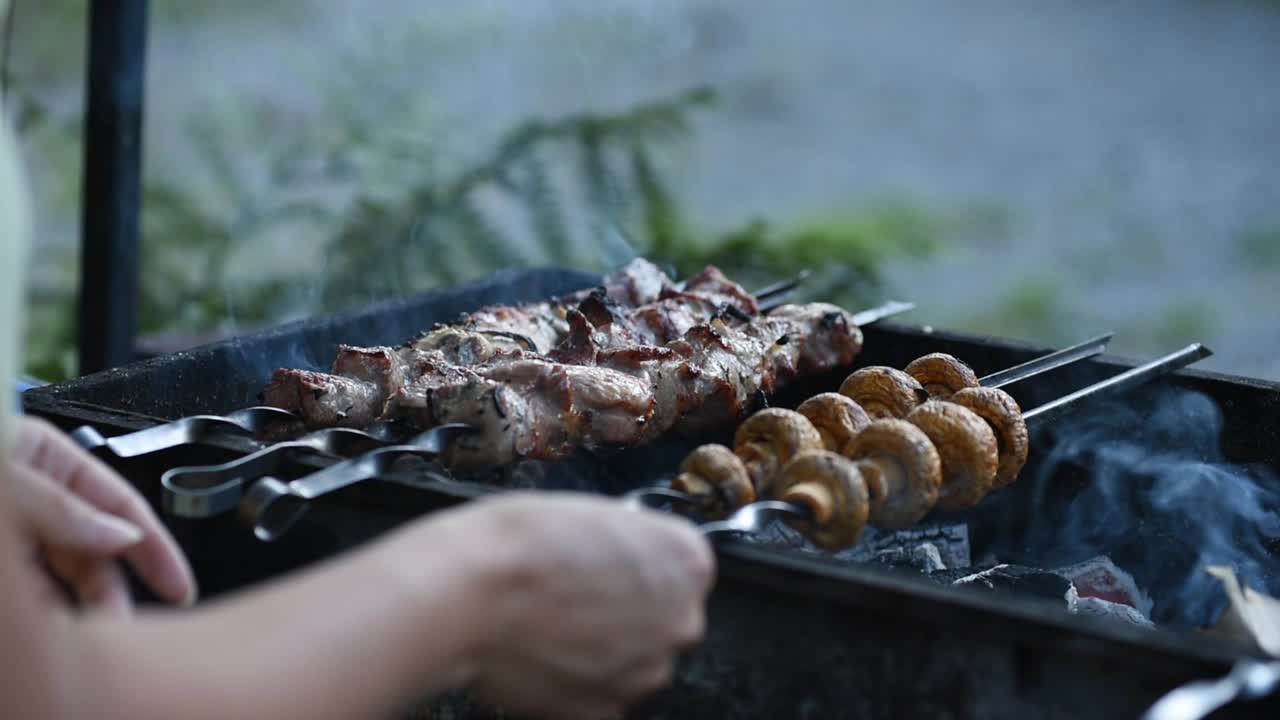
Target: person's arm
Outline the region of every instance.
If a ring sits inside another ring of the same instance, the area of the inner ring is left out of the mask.
[[[46,597],[21,553],[10,495],[0,490],[0,574],[8,586],[0,596],[0,626],[6,670],[0,676],[0,717],[27,717],[176,718],[274,717],[353,718],[448,687],[458,687],[469,681],[471,653],[493,614],[489,599],[500,597],[498,564],[466,550],[479,540],[448,519],[420,525],[301,574],[295,579],[187,611],[147,611],[125,621],[108,612],[93,616],[77,615]],[[415,567],[403,567],[412,557]]]
[[[421,521],[344,556],[269,585],[190,610],[146,611],[123,617],[106,603],[79,615],[48,593],[44,571],[34,566],[29,519],[0,482],[0,575],[8,585],[0,600],[0,717],[191,718],[258,717],[338,718],[375,716],[445,688],[471,688],[482,698],[514,712],[592,719],[616,715],[629,703],[669,682],[675,656],[703,636],[705,598],[714,576],[714,555],[691,523],[655,512],[630,510],[613,500],[562,493],[517,494],[472,502]],[[91,588],[80,588],[81,597],[97,597]]]
[[[412,701],[430,692],[465,685],[471,678],[472,653],[496,612],[489,602],[502,593],[498,564],[467,550],[487,543],[449,519],[417,526],[342,559],[302,573],[298,578],[188,612],[150,613],[132,622],[89,621],[77,629],[60,622],[64,644],[77,650],[54,655],[60,664],[47,677],[74,672],[92,688],[81,707],[99,709],[100,717],[155,718],[299,717],[318,718],[369,717],[371,709]]]

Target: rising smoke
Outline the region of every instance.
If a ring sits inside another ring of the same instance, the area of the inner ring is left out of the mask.
[[[1132,574],[1155,601],[1154,621],[1193,628],[1214,623],[1228,601],[1219,583],[1203,570],[1209,564],[1231,565],[1244,583],[1274,595],[1280,588],[1276,551],[1280,544],[1280,479],[1272,469],[1227,463],[1222,451],[1223,414],[1214,402],[1203,394],[1182,390],[1162,390],[1130,404],[1115,403],[1055,427],[1045,462],[1030,480],[1034,498],[1026,547],[1049,548],[1047,561],[1058,565],[1106,553]],[[1087,479],[1080,491],[1060,510],[1063,477],[1082,474]]]

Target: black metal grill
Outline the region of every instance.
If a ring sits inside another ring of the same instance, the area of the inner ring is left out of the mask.
[[[843,562],[782,547],[727,541],[719,547],[720,578],[711,601],[709,639],[685,661],[673,687],[635,708],[634,717],[1135,717],[1170,687],[1198,677],[1223,675],[1251,650],[1172,628],[1150,630],[1070,615],[1061,604],[1031,593],[994,593],[954,587],[881,563]],[[393,344],[428,326],[485,304],[528,301],[594,285],[598,276],[562,270],[505,271],[471,284],[287,326],[29,391],[25,408],[68,429],[90,423],[109,436],[193,414],[219,414],[251,405],[276,366],[326,369],[338,343]],[[694,443],[725,438],[663,439],[651,446],[603,457],[578,456],[557,464],[527,463],[514,473],[473,483],[451,482],[413,467],[321,499],[296,530],[277,543],[262,544],[233,516],[197,521],[170,520],[208,598],[297,567],[355,545],[409,519],[512,484],[619,494],[667,476]],[[1087,465],[1055,464],[1047,474],[1043,448],[1054,446],[1054,427],[1035,434],[1025,476],[1045,475],[1037,484],[1020,481],[962,517],[927,517],[925,527],[966,527],[974,559],[994,551],[1021,564],[1042,568],[1056,552],[1050,535],[1037,530],[1091,480]],[[1192,391],[1211,398],[1223,412],[1223,453],[1227,461],[1280,469],[1280,422],[1280,385],[1201,372],[1184,371],[1125,395],[1134,408],[1158,402],[1161,392]],[[981,375],[1026,361],[1046,350],[1024,344],[886,324],[865,327],[866,347],[857,363],[902,367],[915,357],[940,350],[961,357]],[[131,461],[112,461],[154,502],[160,474],[170,467],[224,461],[264,447],[264,442],[228,436]],[[1023,407],[1032,407],[1135,365],[1114,358],[1097,358],[1008,388]],[[1168,566],[1141,580],[1159,593],[1161,578],[1184,578],[1194,563],[1171,537],[1136,536],[1136,543],[1169,543]],[[460,696],[448,696],[423,706],[426,717],[497,717]],[[807,380],[770,401],[792,407],[809,394],[835,388],[851,367]],[[299,475],[333,462],[313,457],[296,462]],[[1275,711],[1258,703],[1240,713]],[[1276,563],[1275,547],[1262,562]]]

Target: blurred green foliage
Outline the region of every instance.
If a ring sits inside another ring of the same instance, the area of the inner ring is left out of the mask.
[[[1250,269],[1259,270],[1267,270],[1280,267],[1280,226],[1258,226],[1246,229],[1238,235],[1236,244],[1239,257]]]
[[[1043,341],[1055,344],[1077,342],[1080,338],[1074,336],[1080,323],[1069,307],[1059,284],[1053,278],[1031,276],[1017,281],[990,307],[960,325],[967,330],[984,334],[1039,338]]]
[[[730,227],[705,227],[681,201],[680,172],[694,142],[695,115],[717,109],[718,93],[700,86],[607,112],[585,111],[554,118],[529,118],[502,134],[487,150],[466,154],[455,143],[457,126],[437,112],[428,93],[396,84],[387,68],[410,57],[403,44],[442,47],[438,24],[388,39],[369,54],[342,59],[343,73],[314,79],[323,91],[319,108],[300,123],[295,111],[266,99],[212,97],[183,122],[184,162],[148,168],[144,181],[139,332],[194,341],[463,281],[506,267],[564,266],[603,272],[640,253],[684,277],[712,262],[750,288],[811,271],[799,299],[819,298],[852,307],[878,302],[893,292],[882,273],[886,264],[924,259],[940,251],[946,238],[968,229],[989,240],[1001,237],[1007,218],[987,207],[944,213],[925,211],[906,199],[887,199],[798,218],[744,217]],[[80,118],[54,115],[23,89],[58,71],[59,56],[39,54],[15,84],[21,135],[40,167],[42,200],[69,217],[78,211]],[[31,305],[27,371],[55,381],[74,373],[76,251],[71,243],[45,252]],[[24,19],[23,31],[40,38],[60,27],[83,27],[83,5],[62,1]],[[207,11],[236,17],[237,10],[213,3],[157,7],[157,21],[199,22]],[[466,15],[450,27],[451,38],[485,35],[484,17]]]

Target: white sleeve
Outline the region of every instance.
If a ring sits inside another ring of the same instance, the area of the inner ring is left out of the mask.
[[[14,424],[13,417],[18,412],[16,384],[21,369],[26,293],[25,279],[32,220],[30,198],[16,138],[8,121],[7,109],[0,104],[0,453],[7,454]],[[0,0],[0,11],[8,3]]]

